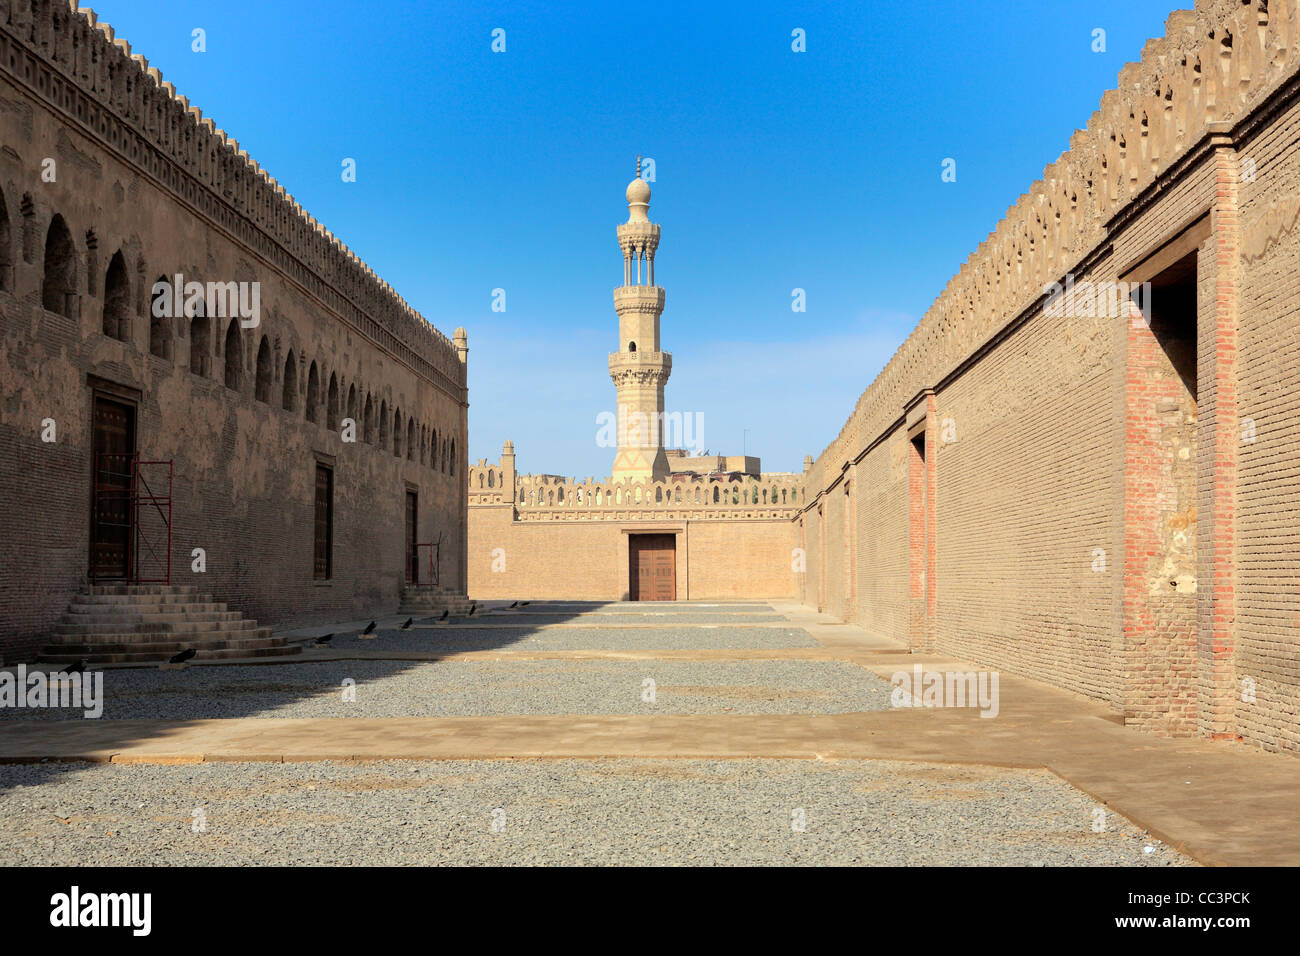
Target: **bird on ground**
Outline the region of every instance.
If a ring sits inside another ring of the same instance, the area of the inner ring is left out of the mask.
[[[88,663],[88,659],[82,658],[74,664],[66,668],[64,672],[68,674],[81,673],[86,670]]]
[[[171,657],[168,663],[176,664],[183,663],[195,657],[197,652],[195,648],[188,648]]]
[[[405,630],[410,629],[413,624],[413,618],[410,617],[402,624],[400,629]]]
[[[437,620],[441,621],[445,620],[449,615],[449,609],[445,608],[442,613]]]
[[[521,603],[520,601],[520,606],[528,606],[530,602],[528,601],[522,601]]]
[[[334,633],[331,633],[324,635],[317,638],[314,643],[317,645],[327,645],[335,637]]]
[[[512,609],[517,607],[519,602],[515,601],[508,606]]]
[[[477,606],[476,603],[470,606],[467,616],[472,616],[475,612]]]
[[[362,633],[367,634],[371,633],[375,630],[376,626],[376,622],[372,620],[367,626]]]

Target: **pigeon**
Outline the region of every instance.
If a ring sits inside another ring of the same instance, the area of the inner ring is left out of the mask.
[[[515,601],[510,604],[509,606],[512,610],[513,609],[517,607],[519,602]]]
[[[528,601],[522,601],[521,603],[520,601],[520,606],[528,606],[530,602]]]
[[[314,643],[317,645],[327,645],[335,637],[334,633],[330,633],[317,638]]]
[[[64,669],[65,673],[70,674],[81,673],[85,671],[88,664],[88,659],[83,658],[74,664]]]
[[[197,651],[193,648],[188,648],[180,652],[170,658],[169,663],[176,664],[183,663],[195,657]]]
[[[370,634],[374,631],[376,626],[376,622],[372,620],[367,626],[362,633],[366,634]]]
[[[406,630],[411,628],[413,623],[413,618],[409,617],[401,626],[401,630]]]
[[[470,606],[467,616],[472,616],[475,612],[477,605],[475,603]]]
[[[440,621],[445,620],[449,615],[449,609],[444,609],[442,613],[438,619]]]

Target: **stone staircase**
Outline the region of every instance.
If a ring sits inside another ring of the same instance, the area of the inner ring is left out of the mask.
[[[472,603],[468,597],[447,586],[439,585],[408,585],[404,587],[398,613],[418,617],[439,616],[443,610],[449,610],[449,616],[462,616],[467,613]]]
[[[261,627],[191,586],[137,585],[91,585],[76,596],[54,630],[52,642],[42,649],[40,661],[59,665],[86,659],[92,664],[164,662],[178,652],[192,647],[198,652],[192,660],[206,660],[294,655],[301,652],[301,646],[271,635],[270,628]]]

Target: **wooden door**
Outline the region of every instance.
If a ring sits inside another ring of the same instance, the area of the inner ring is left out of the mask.
[[[92,440],[92,492],[90,550],[90,574],[93,580],[127,578],[130,570],[133,512],[131,501],[135,445],[135,406],[96,395],[93,401]]]
[[[670,534],[630,535],[629,546],[630,570],[630,594],[633,601],[675,601],[675,536]]]
[[[416,492],[407,490],[406,495],[406,582],[413,585],[418,584],[418,570],[417,537],[418,501]]]

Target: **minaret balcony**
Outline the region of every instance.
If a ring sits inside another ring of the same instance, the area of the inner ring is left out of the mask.
[[[661,313],[665,303],[665,290],[661,287],[649,285],[625,285],[614,288],[614,302],[616,311],[620,313],[636,311],[640,312]]]
[[[672,363],[671,353],[663,352],[639,352],[609,352],[609,371],[616,384],[662,384],[671,373]]]

